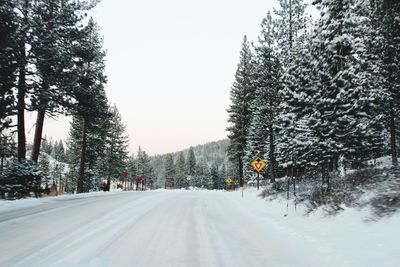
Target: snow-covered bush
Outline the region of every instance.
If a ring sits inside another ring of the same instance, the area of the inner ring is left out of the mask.
[[[1,178],[0,187],[0,191],[3,196],[9,199],[23,198],[24,197],[30,196],[32,191],[35,195],[35,196],[39,196],[41,192],[41,173],[38,167],[34,162],[27,160],[20,162],[16,160],[11,160],[8,164],[3,173]]]

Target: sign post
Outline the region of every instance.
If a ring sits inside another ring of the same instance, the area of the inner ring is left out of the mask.
[[[256,158],[256,159],[251,162],[251,166],[257,171],[257,190],[259,190],[259,175],[262,170],[266,165],[266,163],[259,157]]]
[[[229,187],[231,186],[233,181],[231,176],[228,176],[226,180],[226,184],[228,188]]]

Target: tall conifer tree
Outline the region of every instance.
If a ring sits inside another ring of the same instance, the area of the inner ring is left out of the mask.
[[[246,36],[244,37],[240,54],[239,62],[235,76],[235,80],[230,91],[231,103],[228,111],[229,117],[228,121],[230,125],[227,129],[229,133],[230,144],[228,150],[228,155],[233,164],[237,168],[239,185],[241,188],[244,182],[243,177],[244,172],[243,167],[243,160],[245,155],[246,137],[251,117],[250,104],[254,96],[254,89],[252,85],[252,74],[253,70],[252,59],[252,54],[249,43]]]

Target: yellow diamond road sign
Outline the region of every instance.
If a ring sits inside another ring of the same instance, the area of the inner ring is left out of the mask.
[[[266,165],[266,163],[259,157],[257,157],[253,162],[252,160],[251,166],[258,172],[260,172]]]
[[[231,177],[229,175],[227,179],[226,178],[226,183],[227,185],[231,185],[231,184],[233,181]]]

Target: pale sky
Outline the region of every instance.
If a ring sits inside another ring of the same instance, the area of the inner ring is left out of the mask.
[[[94,10],[94,16],[101,29],[101,33],[104,37],[104,47],[107,51],[106,74],[108,78],[106,89],[110,102],[118,107],[126,126],[126,132],[130,137],[130,152],[136,151],[139,145],[151,155],[178,151],[192,146],[226,138],[227,116],[226,110],[230,103],[229,94],[238,62],[243,36],[248,35],[249,39],[255,41],[260,31],[260,22],[269,10],[278,3],[274,0],[203,0],[199,1],[181,0],[103,0]],[[47,118],[44,132],[56,139],[67,137],[69,125],[64,117],[57,122]],[[27,132],[33,124],[28,119]]]

